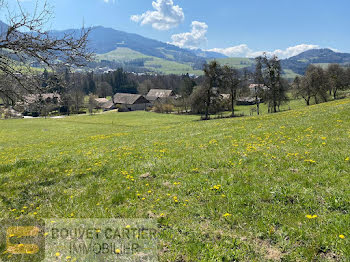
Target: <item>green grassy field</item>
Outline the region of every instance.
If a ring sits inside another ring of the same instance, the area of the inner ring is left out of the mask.
[[[350,160],[350,99],[345,99],[273,114],[265,114],[261,116],[205,121],[198,121],[198,116],[168,115],[143,112],[119,113],[109,113],[92,116],[74,116],[62,119],[28,119],[0,121],[0,218],[155,218],[160,225],[159,261],[347,261],[350,256]],[[300,101],[290,106],[295,109]]]
[[[188,73],[191,74],[202,75],[203,71],[199,70],[195,70],[188,64],[183,64],[173,61],[171,61],[151,56],[148,56],[128,48],[118,48],[115,50],[105,54],[97,55],[97,60],[99,61],[104,60],[120,62],[125,62],[130,61],[136,59],[152,59],[145,62],[145,68],[153,72],[165,74],[177,74],[179,75]],[[170,60],[173,57],[168,56]]]
[[[220,59],[215,59],[217,61],[221,64],[223,65],[227,65],[237,69],[242,69],[248,67],[255,64],[255,63],[254,59],[248,58],[218,58]],[[209,59],[208,61],[212,61],[214,59]]]

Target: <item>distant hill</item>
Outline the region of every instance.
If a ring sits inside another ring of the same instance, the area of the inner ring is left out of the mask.
[[[196,54],[189,50],[180,48],[176,46],[151,39],[138,35],[100,26],[93,27],[89,36],[89,47],[95,54],[103,54],[111,52],[119,48],[127,48],[143,54],[149,56],[157,57],[163,59],[184,63],[192,63],[194,64],[204,60],[204,59],[197,56]],[[71,29],[72,30],[56,31],[51,31],[51,35],[59,36],[65,33],[79,32],[79,30]]]
[[[302,53],[296,56],[285,59],[281,61],[281,64],[284,69],[290,70],[297,74],[303,75],[310,64],[322,64],[322,65],[335,63],[339,64],[346,65],[350,64],[350,54],[346,53],[341,53],[335,52],[329,49],[312,49],[314,50],[309,50]]]
[[[7,28],[8,26],[8,25],[0,20],[0,28]]]
[[[291,79],[298,75],[304,75],[306,70],[308,66],[312,64],[319,65],[324,67],[330,64],[335,63],[343,65],[350,65],[350,54],[344,53],[335,52],[329,49],[312,49],[299,54],[299,55],[291,57],[287,59],[281,60],[281,65],[283,69],[284,73],[284,77]],[[246,68],[249,70],[255,70],[255,63],[254,59],[250,58],[219,58],[215,59],[222,64],[226,64],[238,69]],[[206,59],[210,61],[214,59]]]
[[[8,25],[3,22],[0,20],[0,34],[1,34],[7,31]]]
[[[248,58],[229,58],[222,54],[199,49],[195,50],[186,49],[182,48],[138,35],[100,26],[92,28],[89,38],[88,48],[98,55],[96,62],[90,64],[91,68],[99,68],[108,67],[114,69],[117,67],[124,67],[127,71],[143,72],[147,71],[167,74],[171,73],[178,74],[190,73],[191,74],[202,74],[201,70],[204,63],[215,59],[221,63],[229,65],[238,69],[247,68],[254,71],[255,60]],[[292,78],[297,75],[303,75],[310,64],[319,64],[323,66],[332,63],[338,63],[344,65],[350,64],[350,54],[335,52],[329,49],[313,49],[302,53],[296,56],[281,60],[281,64],[287,78]],[[49,31],[52,36],[59,37],[65,34],[72,34],[78,37],[80,30],[74,29],[59,31],[55,30]],[[0,32],[6,30],[7,25],[0,20]]]
[[[208,59],[225,58],[229,58],[223,54],[215,52],[210,51],[206,51],[199,49],[195,50],[192,50],[197,56],[202,57]]]
[[[99,63],[100,66],[106,66],[112,68],[119,67],[123,67],[126,71],[141,72],[152,72],[166,74],[184,74],[188,73],[191,74],[200,75],[204,73],[200,70],[193,69],[192,63],[182,63],[153,56],[146,55],[126,47],[120,47],[112,51],[104,54],[97,54],[96,59]]]
[[[123,66],[130,70],[139,71],[145,70],[160,73],[178,72],[179,73],[198,73],[202,66],[206,61],[204,57],[197,56],[194,51],[182,48],[138,35],[100,26],[92,28],[91,32],[88,38],[89,42],[88,46],[90,50],[97,54],[98,61],[108,61],[112,63],[105,63],[98,65],[94,64],[94,66],[108,66],[112,68]],[[79,30],[73,29],[61,31],[51,31],[50,34],[57,37],[67,34],[78,34]],[[143,61],[148,61],[148,66],[144,66]],[[150,60],[155,60],[155,63],[151,64]],[[174,66],[174,70],[170,70],[170,66]],[[215,55],[211,53],[209,55]]]

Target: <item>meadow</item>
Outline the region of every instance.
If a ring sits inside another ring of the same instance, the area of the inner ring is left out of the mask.
[[[156,218],[160,226],[159,261],[350,261],[350,98],[308,107],[304,107],[275,114],[264,114],[260,116],[198,121],[198,116],[170,115],[145,112],[117,113],[113,112],[90,116],[73,116],[61,119],[25,119],[0,121],[0,218],[20,219],[25,217],[46,218]]]
[[[164,74],[176,74],[178,75],[190,73],[189,74],[203,75],[203,70],[193,70],[191,63],[186,64],[168,60],[152,56],[145,55],[139,52],[132,50],[128,48],[118,48],[115,50],[105,54],[101,54],[97,55],[97,61],[105,60],[112,61],[121,62],[121,63],[130,61],[136,59],[149,59],[145,63],[143,67],[153,72]],[[168,57],[171,59],[174,57]]]

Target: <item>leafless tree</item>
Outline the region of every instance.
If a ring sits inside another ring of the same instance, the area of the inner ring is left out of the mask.
[[[96,110],[97,104],[96,99],[97,97],[95,95],[91,94],[89,96],[88,104],[88,108],[90,115],[93,115],[94,111],[95,108]]]
[[[223,68],[223,81],[222,81],[225,88],[226,89],[230,92],[231,106],[231,116],[234,116],[235,110],[234,112],[234,108],[237,98],[237,94],[241,81],[239,77],[239,71],[226,65]]]
[[[213,97],[217,96],[218,92],[218,87],[219,87],[221,83],[222,73],[222,69],[220,64],[216,61],[212,61],[208,64],[205,64],[203,70],[205,75],[206,81],[204,85],[202,86],[206,88],[205,93],[206,93],[205,112],[204,120],[209,120],[210,116],[209,115],[209,110],[211,105],[214,100]]]
[[[333,98],[336,99],[338,91],[346,88],[346,74],[344,69],[338,64],[333,64],[329,65],[325,73],[326,73],[326,77],[328,78],[328,82],[330,95],[333,94]]]
[[[41,6],[37,0],[33,13],[29,13],[24,10],[19,0],[17,0],[18,11],[15,13],[9,8],[5,0],[0,0],[0,11],[7,10],[7,25],[0,26],[0,76],[10,81],[14,81],[16,88],[5,88],[0,84],[0,95],[9,99],[21,98],[24,93],[38,93],[42,90],[40,73],[31,66],[34,64],[47,68],[52,72],[56,72],[61,65],[70,66],[81,66],[91,59],[92,55],[87,48],[87,42],[90,29],[82,29],[80,32],[74,31],[72,33],[56,36],[47,30],[47,25],[52,17],[51,7],[45,2]]]

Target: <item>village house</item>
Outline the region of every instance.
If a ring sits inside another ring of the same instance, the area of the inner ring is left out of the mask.
[[[98,107],[99,106],[100,106],[109,101],[107,98],[96,98],[95,101]]]
[[[105,98],[96,98],[95,101],[98,109],[104,109],[102,110],[107,111],[111,110],[116,109],[116,108],[113,102],[112,101]]]
[[[24,104],[28,105],[42,101],[46,102],[47,103],[59,104],[61,101],[61,97],[59,94],[55,93],[46,93],[44,94],[31,94],[24,97]]]
[[[57,108],[58,108],[61,102],[61,96],[57,93],[46,93],[44,94],[31,94],[24,96],[23,101],[17,103],[16,106],[22,108],[22,111],[31,111],[33,108],[44,105],[51,105],[52,108],[56,107]]]
[[[146,110],[147,106],[151,105],[150,104],[150,101],[143,96],[138,94],[136,94],[116,93],[113,98],[115,106],[123,110],[131,111],[142,110]]]
[[[268,90],[268,87],[263,84],[250,84],[249,87],[249,89],[252,95],[254,95],[260,90],[264,91]]]
[[[251,96],[245,97],[240,97],[236,99],[236,104],[239,105],[254,105],[258,102],[262,102],[262,99],[260,98],[256,99],[256,97],[252,95],[254,95],[253,91],[251,91]],[[222,99],[225,101],[230,101],[231,99],[231,95],[229,94],[221,94]],[[257,88],[264,88],[264,85],[260,86],[250,85],[253,87],[250,87],[249,86],[250,90],[255,90],[255,86]]]
[[[157,101],[160,101],[175,98],[175,92],[174,94],[173,90],[157,89],[151,89],[148,93],[146,97],[146,99],[153,103]]]

